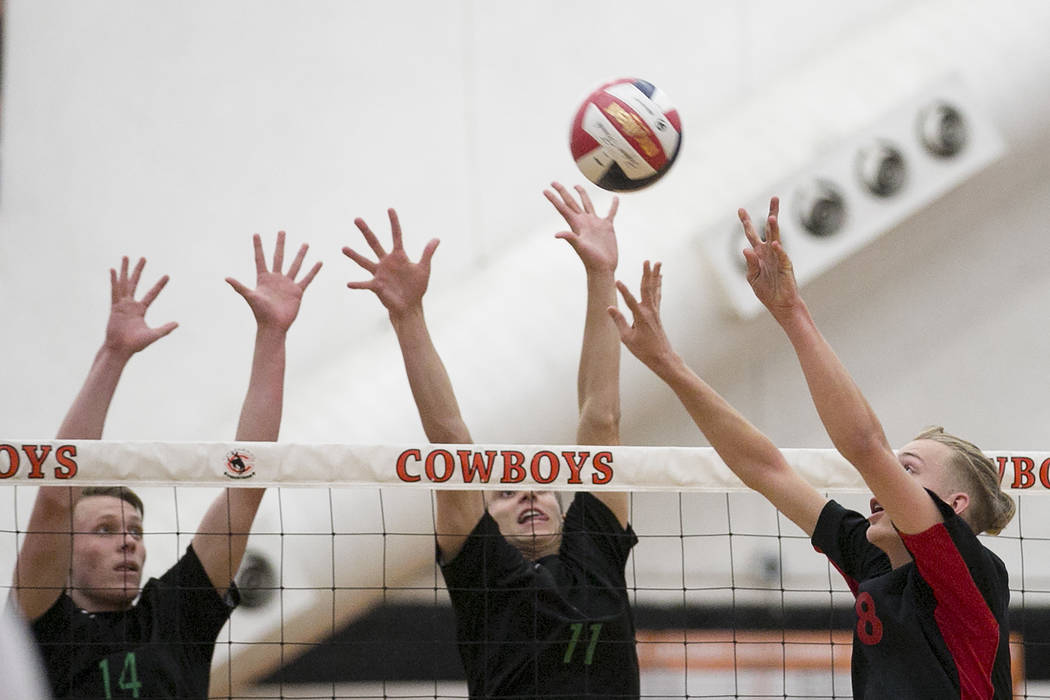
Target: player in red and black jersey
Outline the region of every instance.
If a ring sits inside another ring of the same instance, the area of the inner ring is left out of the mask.
[[[852,663],[853,684],[856,697],[991,698],[1006,700],[1012,696],[1008,645],[1008,592],[1006,568],[1000,559],[980,543],[969,524],[931,490],[928,497],[937,506],[944,521],[916,534],[898,533],[911,561],[894,567],[893,560],[868,539],[878,540],[877,525],[831,500],[822,512],[811,540],[816,548],[826,554],[843,575],[855,597],[856,622]],[[907,454],[905,460],[919,459]],[[885,514],[874,517],[886,521]]]
[[[55,698],[207,698],[214,642],[238,599],[233,579],[245,550],[248,534],[265,490],[253,488],[225,488],[208,509],[183,557],[163,575],[139,589],[146,552],[143,536],[143,504],[137,495],[123,486],[76,488],[48,486],[40,487],[15,569],[12,599],[32,626]],[[267,268],[259,235],[254,238],[257,283],[254,290],[231,278],[227,280],[247,302],[258,322],[250,380],[235,438],[242,441],[273,441],[278,437],[283,401],[286,335],[299,310],[302,294],[318,271],[320,262],[297,281],[307,248],[304,244],[287,272],[283,274],[284,232],[279,232],[272,270]],[[99,439],[120,376],[131,357],[174,330],[176,323],[150,329],[143,316],[168,281],[165,275],[138,301],[134,295],[146,260],[141,259],[131,272],[125,257],[119,273],[111,269],[112,302],[105,338],[83,386],[57,433],[60,439]]]
[[[440,490],[436,492],[436,536],[439,559],[457,619],[457,636],[471,698],[639,698],[639,677],[633,619],[626,590],[624,567],[636,537],[628,522],[627,495],[620,493],[577,494],[564,517],[554,491],[487,492]],[[574,248],[584,265],[587,278],[587,308],[578,380],[579,420],[576,437],[580,444],[614,445],[619,443],[619,339],[605,309],[616,303],[615,274],[618,255],[613,223],[617,200],[605,217],[598,216],[584,189],[577,187],[578,199],[557,182],[544,194],[569,224],[570,230],[557,234]],[[437,240],[430,241],[416,264],[405,255],[398,218],[390,209],[394,248],[387,252],[362,219],[356,221],[377,261],[344,247],[344,253],[372,275],[371,281],[349,283],[350,288],[373,290],[386,307],[399,342],[410,385],[428,439],[435,443],[472,443],[446,372],[429,336],[421,305]]]
[[[842,364],[817,330],[797,290],[791,263],[779,242],[778,199],[771,200],[766,241],[759,238],[745,210],[738,212],[751,247],[745,250],[749,282],[758,297],[784,329],[796,350],[818,412],[835,446],[860,473],[874,493],[869,517],[848,510],[821,495],[793,470],[772,443],[688,367],[672,348],[660,323],[660,264],[644,266],[639,300],[617,283],[634,318],[630,326],[620,311],[610,309],[626,346],[672,388],[724,462],[750,487],[766,496],[782,513],[798,525],[845,575],[856,597],[857,618],[853,659],[853,691],[855,698],[933,700],[944,698],[1009,698],[1011,694],[1007,620],[1009,596],[1006,567],[976,536],[982,532],[997,533],[1013,517],[1013,500],[1000,489],[998,469],[976,447],[937,428],[926,430],[896,454],[889,446],[880,423]]]

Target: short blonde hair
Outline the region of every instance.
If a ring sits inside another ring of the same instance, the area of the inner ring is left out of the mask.
[[[994,462],[972,443],[948,433],[940,426],[932,426],[923,430],[915,439],[935,441],[952,449],[952,458],[949,465],[954,475],[961,479],[963,488],[970,497],[970,504],[962,516],[976,533],[998,534],[1013,518],[1016,508],[1013,498],[1006,492],[1002,490],[1000,473]]]

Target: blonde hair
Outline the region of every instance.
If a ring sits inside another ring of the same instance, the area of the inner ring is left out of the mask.
[[[996,465],[974,444],[948,433],[940,426],[932,426],[923,430],[915,439],[935,441],[948,447],[953,451],[950,466],[953,474],[962,480],[962,485],[970,497],[970,504],[962,516],[976,533],[998,534],[1013,518],[1016,508],[1013,498],[1001,488],[1001,477]]]

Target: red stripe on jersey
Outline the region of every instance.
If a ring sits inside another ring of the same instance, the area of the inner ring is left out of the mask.
[[[605,91],[593,93],[591,100],[610,121],[634,149],[653,169],[660,170],[666,163],[668,158],[659,140],[647,123],[634,112],[634,108]]]
[[[829,558],[828,560],[844,579],[852,594],[856,598],[859,588],[859,582],[851,576],[845,573],[838,565],[838,564]],[[815,551],[821,554],[825,554],[819,547],[814,547]]]
[[[994,689],[991,677],[999,641],[999,626],[971,575],[967,566],[944,524],[940,523],[921,533],[901,536],[912,555],[920,574],[933,591],[937,602],[934,612],[935,620],[955,663],[960,683],[961,698],[966,700],[992,698]]]

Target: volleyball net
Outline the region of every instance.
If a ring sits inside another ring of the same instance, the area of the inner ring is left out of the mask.
[[[849,666],[853,624],[853,598],[842,579],[812,547],[802,531],[740,483],[710,448],[547,445],[376,445],[256,443],[178,443],[87,441],[0,441],[0,519],[0,573],[7,588],[38,485],[127,485],[145,502],[146,577],[161,575],[184,551],[219,487],[268,487],[237,580],[243,600],[218,639],[214,656],[211,693],[217,697],[272,698],[466,698],[467,692],[455,642],[455,623],[434,554],[434,490],[443,489],[626,491],[631,494],[631,523],[639,538],[628,563],[627,580],[635,616],[643,698],[851,698]],[[999,535],[981,540],[1005,562],[1010,573],[1012,658],[1016,698],[1050,698],[1050,557],[1050,452],[989,451],[1018,507],[1014,521]],[[812,485],[849,507],[867,513],[869,492],[857,474],[833,449],[785,449],[786,458]]]

